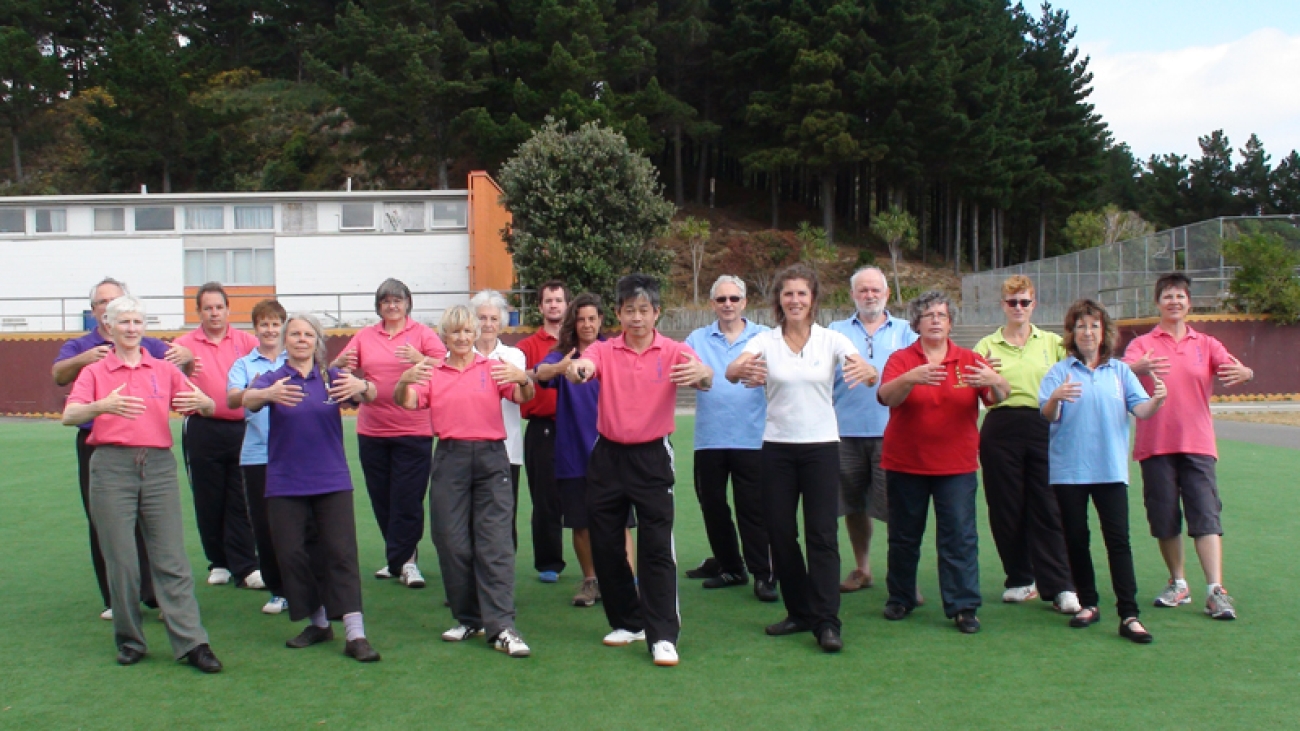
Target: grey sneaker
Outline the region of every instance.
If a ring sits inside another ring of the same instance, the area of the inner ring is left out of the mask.
[[[1170,579],[1163,591],[1156,598],[1153,604],[1157,607],[1175,607],[1179,605],[1190,603],[1190,593],[1188,588],[1185,583],[1180,586],[1175,580]]]
[[[510,628],[501,631],[491,643],[496,650],[507,653],[511,658],[520,658],[529,657],[531,653],[530,649],[514,629]]]
[[[1207,597],[1205,611],[1211,618],[1221,620],[1232,620],[1236,618],[1235,609],[1231,598],[1222,586],[1215,588]]]
[[[573,605],[577,607],[591,607],[597,602],[601,600],[601,596],[597,579],[593,578],[586,578],[583,581],[579,590],[573,599]]]
[[[451,642],[460,642],[484,634],[483,628],[470,627],[463,625],[458,625],[444,632],[441,636],[444,641]]]

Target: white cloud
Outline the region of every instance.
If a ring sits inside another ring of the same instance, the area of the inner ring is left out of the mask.
[[[1223,128],[1236,150],[1241,148],[1253,132],[1259,135],[1274,164],[1294,149],[1300,149],[1300,35],[1291,36],[1274,29],[1262,29],[1231,43],[1158,52],[1109,53],[1105,44],[1080,49],[1092,57],[1089,69],[1094,73],[1092,101],[1118,141],[1127,142],[1139,159],[1170,152],[1199,157],[1197,138]]]

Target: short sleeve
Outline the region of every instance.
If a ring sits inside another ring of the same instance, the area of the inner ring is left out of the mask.
[[[851,355],[858,355],[857,349],[846,335],[837,331],[827,330],[829,336],[829,344],[831,352],[837,365],[842,367],[846,362],[847,357]]]
[[[1144,353],[1144,348],[1146,347],[1145,336],[1139,336],[1130,341],[1126,347],[1124,355],[1122,359],[1126,364],[1131,364],[1141,359]]]
[[[63,343],[53,362],[57,363],[79,355],[83,351],[80,347],[80,338],[76,339],[71,339]]]
[[[557,364],[563,359],[563,355],[557,351],[551,351],[545,356],[539,364]],[[558,388],[558,378],[544,381],[540,380],[535,383],[541,387],[554,389]],[[534,366],[533,372],[536,376],[536,370]]]
[[[973,349],[974,352],[987,358],[991,354],[992,335],[988,335],[979,340]]]
[[[159,359],[163,359],[170,347],[167,343],[157,338],[146,337],[142,339],[141,346],[152,356]]]
[[[247,388],[249,383],[247,362],[243,357],[233,363],[227,377],[227,391],[239,390]]]
[[[72,388],[67,398],[67,403],[84,404],[89,404],[96,400],[95,395],[95,369],[89,368],[83,368],[75,380]]]
[[[770,339],[766,332],[750,339],[746,344],[742,352],[756,355],[761,357],[765,356],[767,348],[767,344]]]
[[[590,346],[583,353],[581,359],[590,361],[594,366],[594,372],[591,377],[598,377],[600,373],[602,359],[606,352],[611,346],[612,341],[600,341]]]
[[[264,389],[269,387],[275,383],[278,369],[260,375],[254,379],[248,388],[255,389]]]
[[[362,356],[362,352],[360,347],[360,343],[362,336],[365,331],[364,328],[353,335],[340,352],[341,353],[351,350],[355,351],[359,368],[364,370],[365,366]]]
[[[1209,336],[1205,336],[1208,342],[1209,360],[1211,368],[1216,372],[1220,366],[1234,363],[1232,356],[1223,344],[1216,338]]]
[[[1038,396],[1038,401],[1040,408],[1046,405],[1052,394],[1064,381],[1068,372],[1068,364],[1064,361],[1060,361],[1048,370],[1040,384]]]
[[[159,368],[166,376],[170,380],[169,399],[174,399],[179,392],[191,390],[183,373],[173,364],[164,361],[160,361],[154,365]],[[202,393],[202,389],[195,385],[194,390]],[[216,398],[211,394],[205,394],[210,398]]]
[[[517,348],[507,346],[501,349],[502,356],[502,360],[521,369],[526,369],[526,357],[522,350]]]
[[[447,353],[447,349],[438,335],[431,328],[423,327],[420,352],[426,356],[437,359],[444,359]]]
[[[1068,355],[1064,347],[1064,339],[1052,332],[1052,334],[1054,341],[1056,362],[1064,361]]]
[[[905,351],[899,350],[890,355],[886,363],[880,380],[881,384],[887,383],[906,373],[908,369],[904,361],[899,355]]]
[[[1137,406],[1150,400],[1150,398],[1137,377],[1125,363],[1118,364],[1125,396],[1126,408],[1130,413]]]

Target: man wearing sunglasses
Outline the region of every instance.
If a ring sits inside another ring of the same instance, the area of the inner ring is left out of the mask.
[[[871,587],[875,583],[869,561],[869,551],[873,530],[872,519],[887,522],[888,513],[884,473],[880,464],[883,434],[889,418],[889,409],[878,402],[876,396],[877,387],[859,383],[857,388],[849,388],[838,371],[832,393],[840,437],[840,509],[854,554],[855,566],[841,583],[840,592],[852,592]],[[911,329],[908,321],[891,316],[886,307],[891,292],[883,272],[875,267],[863,267],[851,276],[850,287],[856,310],[852,317],[831,323],[829,329],[843,333],[853,342],[861,356],[881,373],[891,353],[914,344],[918,336]]]
[[[697,391],[694,471],[695,487],[713,556],[686,573],[689,578],[702,578],[706,589],[745,585],[753,574],[755,596],[766,603],[778,600],[762,510],[759,475],[762,440],[767,402],[763,390],[716,378],[712,390]],[[717,321],[692,332],[686,342],[715,373],[721,373],[742,351],[750,339],[770,328],[751,322],[743,316],[747,304],[745,282],[737,276],[721,275],[712,286],[710,296]],[[727,479],[731,479],[737,517],[734,524],[727,500]]]

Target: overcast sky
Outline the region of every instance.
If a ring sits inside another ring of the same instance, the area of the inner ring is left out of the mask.
[[[1091,60],[1094,92],[1091,99],[1117,141],[1127,142],[1139,159],[1169,152],[1199,157],[1198,137],[1223,128],[1235,149],[1240,149],[1253,132],[1260,136],[1274,163],[1294,149],[1300,149],[1300,0],[1059,0],[1053,6],[1069,12],[1071,24],[1077,27],[1076,44]],[[1036,7],[1034,0],[1025,0],[1026,7]]]

